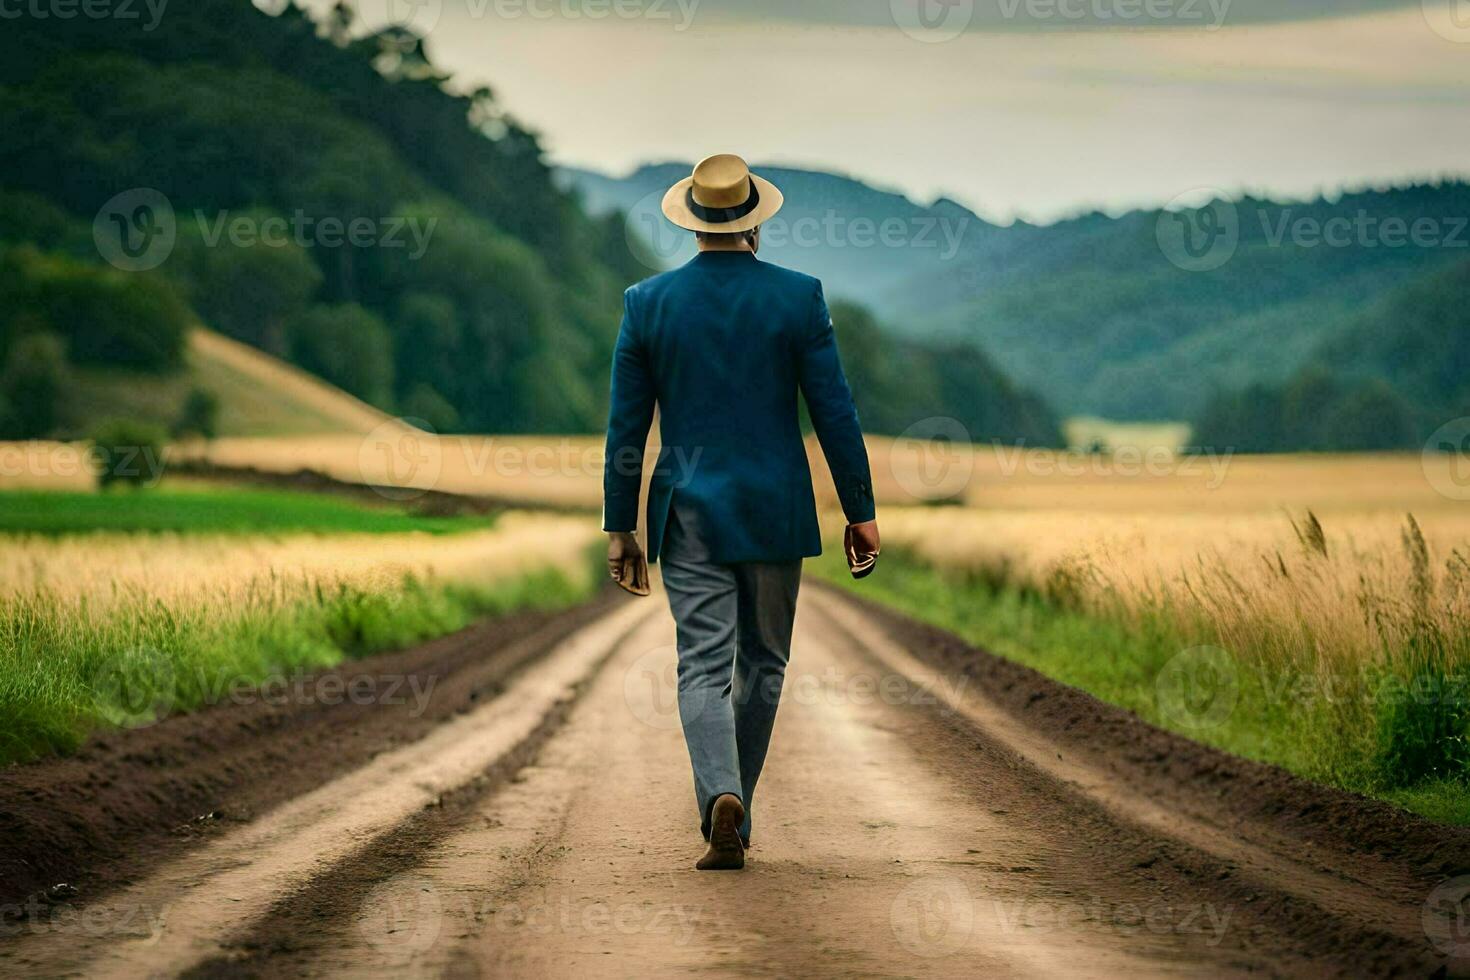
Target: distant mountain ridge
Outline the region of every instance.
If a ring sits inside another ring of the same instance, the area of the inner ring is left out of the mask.
[[[961,340],[979,345],[1015,381],[1038,392],[1063,414],[1088,414],[1126,420],[1193,419],[1214,394],[1254,384],[1283,382],[1356,322],[1357,313],[1392,289],[1470,253],[1470,187],[1460,180],[1365,191],[1297,203],[1250,198],[1203,203],[1195,211],[1135,210],[1115,217],[1095,212],[1047,225],[994,225],[949,199],[926,206],[850,177],[807,170],[758,166],[784,189],[791,223],[833,214],[849,232],[838,237],[762,248],[772,260],[822,277],[830,294],[855,299],[871,307],[891,332],[930,341]],[[656,219],[658,193],[689,170],[687,163],[644,166],[623,179],[565,168],[556,179],[578,190],[592,211],[630,210],[632,237],[657,242],[681,239]],[[1161,243],[1171,222],[1199,224],[1219,213],[1235,222],[1229,258],[1213,268],[1194,270],[1187,255],[1173,254]],[[925,249],[909,241],[852,248],[850,231],[856,220],[939,223],[941,247]],[[1387,229],[1410,229],[1427,220],[1437,240],[1427,246]],[[684,251],[663,255],[676,262]]]
[[[939,270],[973,240],[989,236],[998,228],[951,199],[941,199],[926,207],[897,192],[877,188],[854,178],[813,170],[752,164],[752,169],[776,183],[786,197],[786,207],[763,230],[762,257],[823,279],[833,294],[883,311],[883,296],[914,277]],[[644,165],[622,179],[580,168],[562,167],[555,173],[558,183],[579,193],[588,213],[602,217],[618,210],[628,215],[632,235],[650,248],[649,260],[661,269],[686,260],[695,251],[691,237],[672,228],[662,219],[659,206],[666,188],[691,173],[692,163],[672,162]]]

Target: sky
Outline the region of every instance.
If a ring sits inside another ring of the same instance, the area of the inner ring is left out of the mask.
[[[516,119],[538,133],[551,160],[620,175],[641,164],[734,151],[752,161],[832,170],[906,193],[922,202],[948,195],[993,220],[1048,221],[1096,208],[1112,213],[1208,192],[1300,198],[1335,190],[1470,173],[1470,0],[677,0],[357,0],[364,27],[403,22],[425,34],[429,55],[463,87],[488,83]]]

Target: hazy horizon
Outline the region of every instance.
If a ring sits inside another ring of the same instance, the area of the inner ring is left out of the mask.
[[[388,9],[425,35],[429,55],[462,88],[488,83],[511,115],[539,134],[549,161],[620,176],[643,164],[734,151],[753,161],[840,173],[926,202],[947,195],[991,220],[1053,221],[1096,209],[1109,213],[1159,205],[1201,188],[1295,200],[1341,191],[1466,175],[1469,157],[1470,27],[1436,19],[1437,0],[1293,3],[1289,10],[1258,0],[993,0],[922,0],[934,12],[969,10],[968,30],[945,33],[942,22],[901,23],[909,0],[734,5],[726,0],[422,0],[419,6],[371,0],[360,13],[369,28],[389,22]],[[1172,12],[1141,27],[1106,28],[1097,14],[1138,9]],[[1054,11],[1091,11],[1079,22]]]

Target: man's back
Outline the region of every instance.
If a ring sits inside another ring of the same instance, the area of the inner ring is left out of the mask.
[[[830,317],[817,279],[759,261],[752,252],[706,250],[680,268],[629,288],[614,366],[606,487],[606,530],[632,530],[637,520],[638,476],[634,453],[640,458],[654,404],[658,405],[663,446],[651,485],[648,513],[650,558],[657,559],[669,507],[674,500],[703,527],[712,556],[720,562],[779,561],[819,554],[821,547],[809,470],[799,425],[797,394],[803,392],[850,522],[872,520],[871,481],[857,417],[838,359]]]

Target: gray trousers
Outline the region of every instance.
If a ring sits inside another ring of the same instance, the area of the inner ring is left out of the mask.
[[[678,699],[681,722],[692,765],[702,833],[709,838],[712,804],[721,795],[731,793],[742,799],[746,815],[740,836],[750,841],[753,794],[767,754],[788,660],[801,570],[801,559],[786,562],[718,564],[710,560],[693,514],[671,510],[661,555],[662,579],[677,628],[678,668]]]

